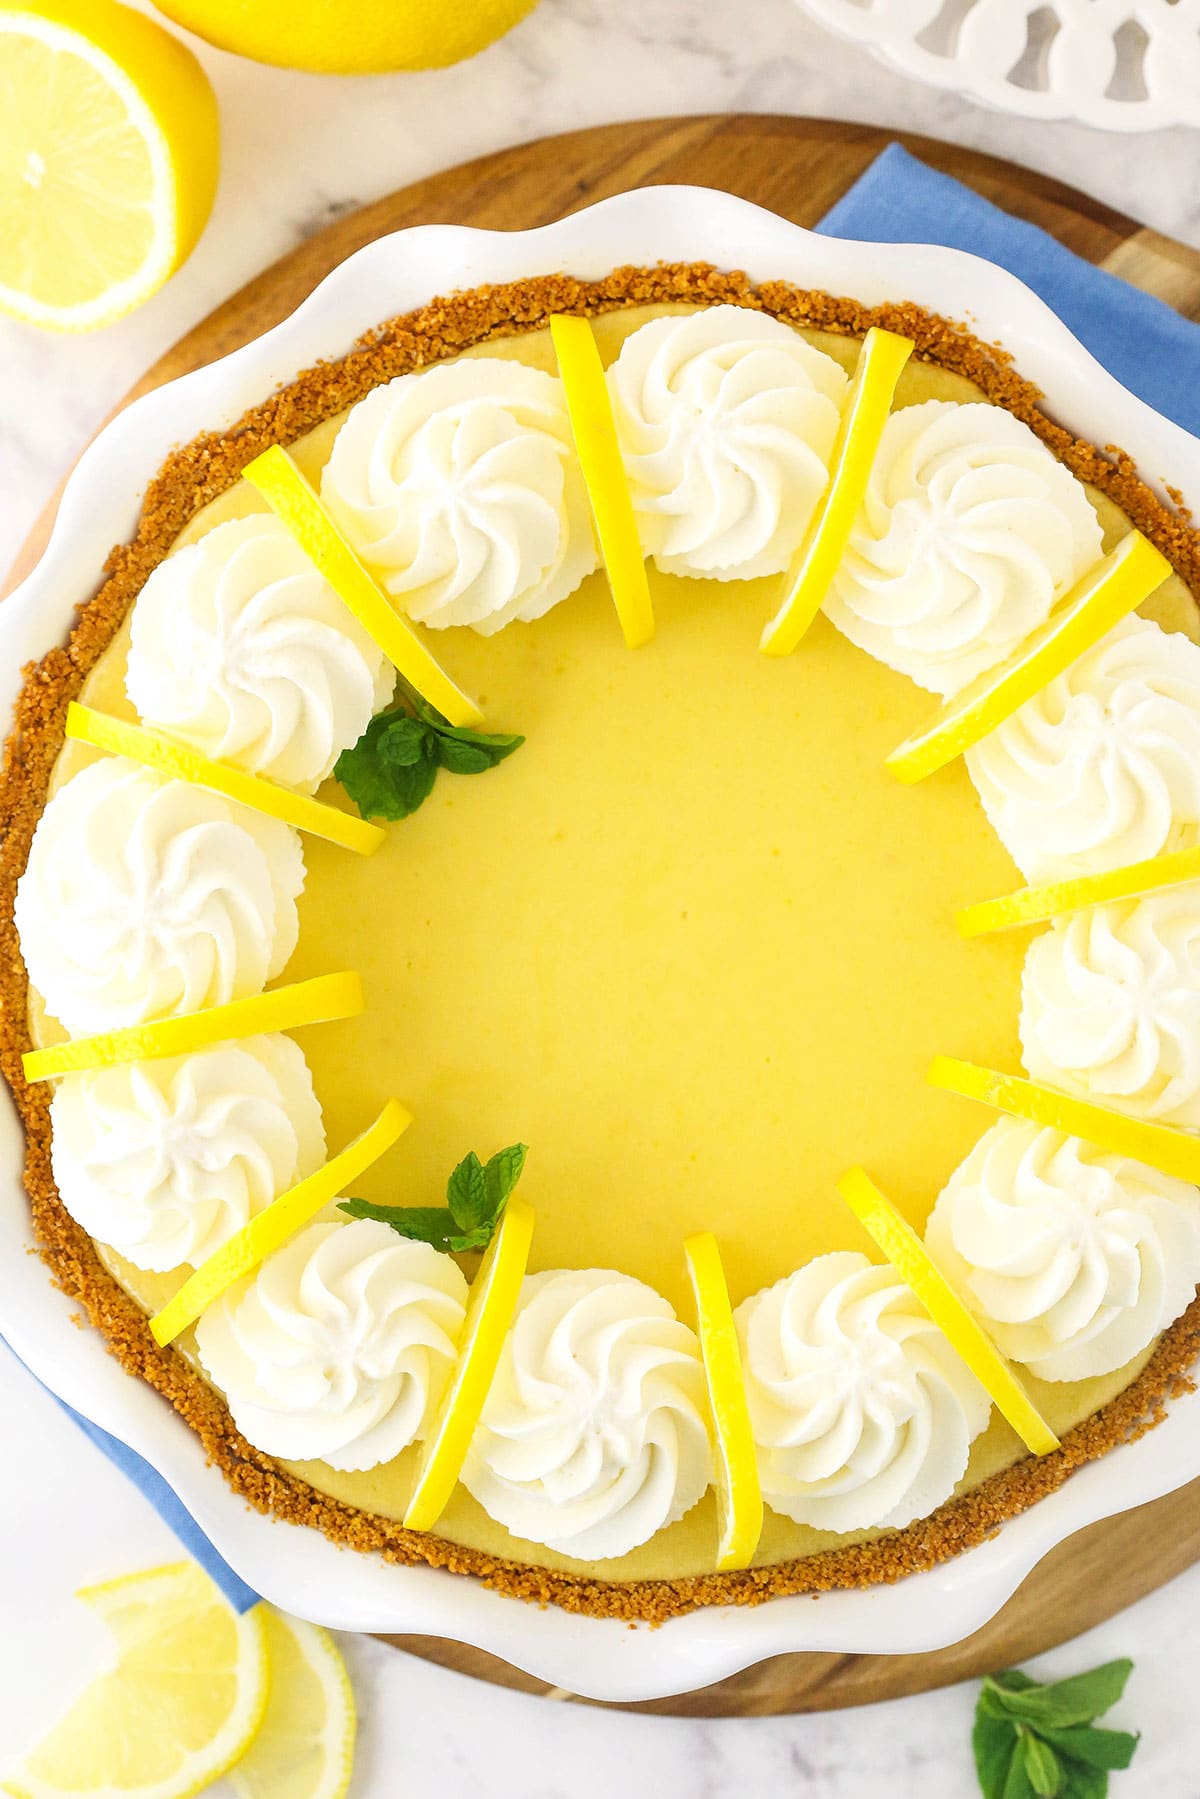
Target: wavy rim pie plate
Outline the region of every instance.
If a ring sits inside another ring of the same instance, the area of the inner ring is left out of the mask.
[[[7,1090],[0,1108],[0,1333],[52,1391],[145,1457],[165,1477],[228,1562],[257,1592],[290,1611],[343,1630],[426,1634],[477,1645],[555,1686],[607,1702],[645,1700],[707,1685],[767,1657],[791,1651],[914,1653],[943,1647],[973,1632],[994,1615],[1044,1554],[1085,1525],[1170,1492],[1200,1475],[1200,1394],[1176,1398],[1159,1428],[1089,1464],[978,1547],[894,1585],[775,1599],[761,1606],[702,1609],[650,1629],[519,1602],[469,1579],[339,1547],[312,1528],[286,1526],[250,1510],[206,1461],[201,1442],[150,1387],[124,1373],[96,1331],[69,1328],[74,1307],[30,1256],[34,1244],[21,1179],[23,1134]],[[37,567],[0,609],[0,700],[6,715],[17,697],[23,665],[65,638],[75,609],[91,595],[110,546],[134,531],[142,490],[173,447],[206,430],[221,429],[304,367],[345,353],[363,332],[446,291],[564,271],[594,279],[623,264],[704,261],[876,303],[908,300],[966,323],[985,341],[999,341],[1044,394],[1050,411],[1091,442],[1122,444],[1150,484],[1169,484],[1200,514],[1200,442],[1156,414],[1108,375],[1041,301],[1012,276],[968,254],[937,247],[866,244],[817,236],[728,194],[666,186],[620,195],[544,228],[511,234],[456,227],[418,227],[379,239],[344,261],[287,320],[240,350],[141,398],[111,422],[85,453],[67,484],[49,546]]]

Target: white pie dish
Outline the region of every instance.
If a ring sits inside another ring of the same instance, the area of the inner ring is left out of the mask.
[[[313,1529],[285,1528],[250,1511],[206,1462],[200,1442],[154,1391],[121,1371],[97,1332],[68,1329],[73,1306],[25,1254],[32,1239],[20,1177],[23,1138],[8,1098],[0,1109],[0,1333],[53,1391],[146,1457],[172,1485],[224,1556],[254,1588],[285,1608],[339,1628],[435,1635],[479,1645],[562,1688],[606,1700],[644,1699],[705,1685],[762,1658],[791,1650],[908,1654],[952,1643],[987,1621],[1047,1550],[1091,1521],[1150,1500],[1200,1475],[1200,1396],[1178,1400],[1159,1430],[1089,1466],[977,1549],[896,1586],[698,1612],[653,1630],[527,1606],[467,1579],[422,1567],[400,1568],[334,1545]],[[1108,376],[1045,306],[1016,279],[975,258],[943,248],[865,245],[817,237],[727,194],[665,187],[620,196],[546,228],[515,235],[426,226],[377,241],[338,267],[291,318],[244,349],[143,398],[111,423],[86,453],[68,484],[50,544],[40,564],[0,611],[0,704],[12,707],[24,663],[63,639],[75,607],[92,594],[111,543],[132,533],[143,488],[173,446],[204,430],[221,429],[304,366],[345,352],[363,331],[444,291],[563,270],[594,278],[620,264],[704,260],[873,302],[906,299],[968,322],[986,341],[1000,340],[1048,397],[1049,408],[1087,439],[1122,444],[1151,483],[1169,481],[1200,512],[1200,442],[1162,419]]]

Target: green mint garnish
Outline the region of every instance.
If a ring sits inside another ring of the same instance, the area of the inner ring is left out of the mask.
[[[410,699],[375,715],[358,741],[339,756],[333,772],[365,818],[402,819],[416,810],[431,793],[439,767],[456,774],[477,774],[494,767],[522,745],[524,737],[511,734],[485,733],[451,725],[432,707],[415,694]]]
[[[977,1703],[972,1742],[980,1787],[985,1799],[1106,1799],[1109,1772],[1129,1766],[1139,1739],[1135,1734],[1095,1726],[1094,1720],[1119,1700],[1133,1665],[1128,1660],[1118,1660],[1066,1680],[1042,1685],[1016,1669],[986,1677]]]
[[[502,1216],[508,1198],[520,1179],[527,1153],[525,1144],[515,1144],[494,1154],[484,1165],[473,1150],[456,1166],[447,1183],[446,1207],[401,1207],[380,1205],[356,1199],[340,1202],[339,1208],[354,1218],[366,1218],[385,1223],[406,1238],[427,1242],[438,1250],[459,1252],[486,1248]]]

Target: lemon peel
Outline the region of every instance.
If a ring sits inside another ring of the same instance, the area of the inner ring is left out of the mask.
[[[717,1468],[718,1550],[716,1566],[720,1572],[748,1567],[761,1536],[764,1508],[740,1349],[719,1248],[711,1232],[701,1232],[685,1240],[684,1251],[695,1302],[697,1324],[713,1422]]]
[[[1200,846],[1171,852],[1103,872],[1025,888],[964,907],[955,916],[959,934],[966,938],[1039,923],[1093,906],[1134,897],[1200,879]]]

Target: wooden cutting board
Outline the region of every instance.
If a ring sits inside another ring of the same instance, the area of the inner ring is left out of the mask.
[[[235,294],[156,362],[122,403],[237,348],[282,319],[348,254],[384,233],[415,224],[452,223],[499,229],[535,227],[624,189],[660,183],[687,183],[724,188],[804,225],[814,225],[894,135],[860,125],[772,116],[729,115],[634,122],[592,129],[512,148],[428,178],[334,221]],[[1200,1488],[1197,1484],[1085,1531],[1050,1553],[988,1627],[956,1646],[930,1654],[900,1657],[801,1654],[773,1658],[711,1688],[628,1709],[692,1715],[750,1715],[831,1708],[905,1695],[1019,1662],[1104,1620],[1200,1559]],[[1038,224],[1085,258],[1156,294],[1192,318],[1200,319],[1200,253],[1144,227],[1043,174],[934,140],[904,135],[906,147],[1018,216]],[[432,1638],[393,1637],[395,1645],[452,1668],[532,1693],[572,1698],[480,1651]],[[33,565],[47,540],[56,500],[39,521],[9,574],[9,587]]]

